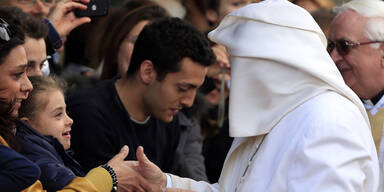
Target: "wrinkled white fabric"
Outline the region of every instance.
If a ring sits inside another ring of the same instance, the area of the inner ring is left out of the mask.
[[[183,178],[172,175],[173,187],[193,190],[199,192],[209,191],[230,192],[253,192],[337,192],[376,192],[378,187],[379,169],[375,146],[366,123],[357,107],[349,100],[339,94],[332,91],[328,91],[310,99],[285,116],[281,120],[267,135],[261,144],[261,136],[235,138],[225,162],[218,184],[212,185]],[[258,149],[254,159],[250,162],[251,157]]]
[[[229,106],[230,135],[234,137],[246,137],[264,134],[269,132],[283,116],[310,98],[328,90],[333,90],[348,98],[358,107],[367,123],[369,122],[365,109],[360,100],[356,95],[344,82],[341,75],[326,50],[326,39],[321,30],[307,11],[286,1],[276,0],[269,0],[247,6],[232,13],[226,17],[215,30],[209,33],[209,37],[214,41],[225,46],[231,57],[231,92]],[[257,114],[250,119],[249,114]]]
[[[376,192],[378,187],[379,169],[377,156],[369,125],[369,121],[363,105],[360,100],[346,84],[326,50],[326,39],[318,26],[307,11],[285,0],[266,0],[240,9],[225,17],[221,24],[208,35],[214,41],[226,46],[231,58],[231,88],[229,109],[230,135],[235,138],[226,158],[219,182],[213,185],[171,175],[174,187],[202,191],[214,191],[227,192],[242,191],[279,192],[283,191],[298,192],[359,192],[363,191]]]

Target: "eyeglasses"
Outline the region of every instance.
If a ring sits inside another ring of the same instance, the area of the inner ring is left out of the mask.
[[[353,42],[343,39],[338,39],[340,40],[332,41],[328,41],[328,43],[327,50],[330,55],[335,48],[336,48],[337,52],[342,56],[346,56],[350,52],[352,48],[355,48],[362,45],[366,45],[376,43],[383,43],[384,41],[378,41],[360,42],[362,43],[357,42]]]
[[[31,5],[35,4],[37,0],[18,0],[16,1],[22,4],[29,5]],[[56,2],[56,0],[38,0],[40,1],[44,4],[49,6]]]
[[[0,37],[2,41],[4,41],[8,42],[11,38],[13,35],[13,34],[8,23],[2,19],[0,17]]]

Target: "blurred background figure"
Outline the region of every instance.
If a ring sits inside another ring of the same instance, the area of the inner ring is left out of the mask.
[[[304,8],[305,9],[309,12],[311,13],[320,9],[324,9],[322,8],[328,9],[332,9],[334,6],[334,2],[331,0],[289,0],[293,3],[299,6]]]
[[[187,11],[184,5],[183,4],[184,0],[151,0],[151,1],[155,2],[161,6],[162,7],[166,9],[169,14],[173,17],[177,17],[183,19],[185,16]]]
[[[0,1],[0,5],[6,5],[11,6],[18,7],[26,13],[36,17],[44,22],[49,28],[48,34],[45,39],[46,45],[46,54],[48,59],[49,65],[49,71],[57,74],[61,74],[60,53],[63,49],[63,45],[67,39],[67,35],[75,28],[85,23],[90,22],[90,18],[86,17],[75,17],[73,11],[76,9],[86,9],[86,5],[82,3],[88,3],[88,0],[81,0],[77,1],[73,0],[62,0],[58,1],[54,0],[5,0],[1,2]]]
[[[39,19],[28,14],[22,11],[20,8],[11,6],[0,6],[0,16],[16,24],[21,27],[25,34],[25,41],[24,46],[27,56],[28,63],[27,74],[29,76],[34,76],[49,75],[49,67],[47,59],[46,50],[46,44],[44,40],[48,33],[48,26]]]
[[[311,14],[322,30],[327,38],[329,37],[329,28],[333,19],[334,18],[336,14],[332,11],[332,9],[325,8],[321,8],[311,13]]]
[[[187,9],[187,13],[185,19],[189,21],[196,27],[200,30],[204,32],[210,30],[218,24],[224,16],[242,7],[251,3],[256,3],[262,0],[184,0],[184,4]]]
[[[3,0],[3,4],[5,5],[14,6],[21,8],[24,12],[32,15],[41,19],[42,19],[48,16],[50,9],[56,2],[56,0]]]
[[[129,65],[131,56],[134,46],[135,41],[145,25],[156,19],[168,16],[166,10],[152,3],[148,3],[148,5],[129,11],[125,8],[121,8],[113,13],[107,21],[99,29],[101,36],[94,41],[96,45],[91,43],[89,47],[91,59],[91,65],[96,67],[97,65],[101,73],[101,79],[109,79],[116,76],[122,76],[127,72]]]

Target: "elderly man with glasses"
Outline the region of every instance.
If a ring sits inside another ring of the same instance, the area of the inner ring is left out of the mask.
[[[383,163],[384,141],[383,137],[384,107],[384,11],[384,2],[377,0],[353,0],[337,8],[338,15],[334,19],[331,25],[329,36],[328,51],[342,75],[346,84],[363,100],[370,119],[372,132],[379,158],[380,168],[383,169]]]
[[[88,3],[89,0],[32,0],[5,0],[1,2],[0,1],[0,5],[4,5],[13,6],[21,8],[24,12],[34,16],[41,19],[46,23],[49,28],[48,35],[45,42],[47,48],[45,51],[45,45],[41,46],[36,44],[34,47],[38,48],[39,46],[40,50],[38,51],[34,50],[30,50],[26,47],[27,54],[29,59],[29,55],[36,58],[40,55],[33,56],[31,52],[35,53],[40,54],[40,52],[46,52],[48,56],[51,65],[51,69],[58,73],[59,66],[52,60],[55,51],[61,48],[66,38],[70,31],[79,26],[85,23],[90,22],[90,18],[86,17],[76,18],[73,12],[76,9],[84,9],[88,8],[82,3]],[[49,71],[45,71],[45,73],[49,73]],[[41,70],[39,73],[42,74]]]

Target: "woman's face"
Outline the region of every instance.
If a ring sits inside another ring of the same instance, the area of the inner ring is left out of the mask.
[[[145,20],[138,22],[127,35],[121,44],[119,49],[118,56],[118,64],[117,75],[121,76],[125,74],[127,71],[129,66],[132,53],[134,46],[134,44],[138,36],[144,27],[144,26],[148,24],[149,20]]]
[[[26,74],[27,64],[26,52],[23,46],[17,46],[12,49],[10,53],[0,65],[0,98],[8,102],[14,102],[14,106],[12,110],[12,116],[17,117],[19,109],[21,105],[21,101],[27,98],[29,93],[33,88]]]

